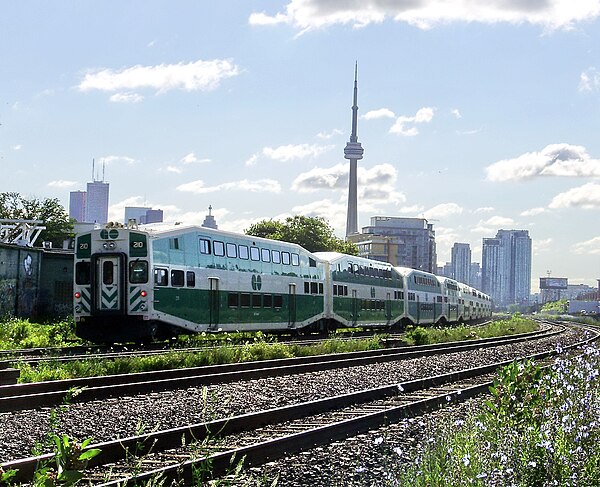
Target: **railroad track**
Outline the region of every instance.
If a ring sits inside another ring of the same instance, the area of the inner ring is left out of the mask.
[[[356,352],[221,365],[86,378],[0,386],[0,412],[14,411],[39,407],[51,407],[63,403],[66,397],[71,402],[81,402],[191,387],[205,386],[215,384],[316,371],[320,371],[368,364],[401,360],[443,353],[450,353],[481,348],[487,348],[541,338],[560,334],[566,329],[563,325],[551,327],[546,323],[546,327],[539,331],[524,334],[477,340],[410,347],[393,348]]]
[[[210,466],[211,476],[220,477],[227,474],[235,463],[243,458],[245,467],[254,466],[334,441],[343,439],[436,409],[449,402],[456,403],[486,392],[498,367],[508,364],[513,360],[480,367],[342,395],[244,415],[92,445],[88,448],[100,448],[102,453],[90,461],[85,480],[94,485],[130,485],[162,476],[163,480],[191,482],[194,475],[204,465]],[[14,468],[19,470],[17,481],[29,481],[37,464],[52,459],[52,454],[16,461],[2,465],[4,469]],[[524,357],[539,360],[557,353],[553,350]],[[597,329],[590,338],[565,348],[575,348],[597,338]],[[107,467],[113,476],[106,480]],[[132,461],[132,453],[137,455]]]

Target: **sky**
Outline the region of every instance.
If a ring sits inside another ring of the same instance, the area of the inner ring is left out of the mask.
[[[123,221],[125,206],[147,206],[164,209],[165,220],[201,224],[211,204],[219,228],[240,232],[262,219],[301,215],[325,217],[340,238],[345,234],[348,164],[342,153],[350,134],[354,70],[358,62],[358,139],[365,151],[358,170],[359,227],[368,225],[372,216],[426,217],[435,227],[439,266],[449,260],[453,242],[470,243],[473,261],[481,261],[482,237],[494,237],[499,229],[528,230],[533,242],[532,287],[536,291],[539,276],[568,277],[571,284],[595,285],[600,272],[600,0],[384,0],[80,1],[33,1],[0,3],[0,191],[16,191],[27,197],[58,198],[68,209],[69,191],[82,190],[93,177],[110,182],[109,219]]]

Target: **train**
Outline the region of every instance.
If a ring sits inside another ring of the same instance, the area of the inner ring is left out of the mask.
[[[163,224],[153,227],[132,224],[124,227],[107,227],[76,234],[73,287],[76,333],[80,338],[97,343],[108,343],[164,339],[184,333],[255,331],[287,333],[328,332],[342,327],[387,328],[479,320],[492,316],[492,302],[489,296],[463,283],[419,270],[393,266],[388,263],[335,252],[310,252],[296,244],[198,226],[168,225]]]

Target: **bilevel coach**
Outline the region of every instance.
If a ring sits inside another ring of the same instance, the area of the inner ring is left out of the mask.
[[[388,327],[485,318],[491,315],[491,302],[488,297],[463,284],[420,271],[393,267],[387,263],[332,252],[312,253],[295,244],[272,240],[203,227],[176,225],[139,228],[135,226],[128,228],[103,228],[77,234],[75,245],[74,288],[74,313],[77,336],[95,342],[139,341],[170,337],[180,333],[235,331],[306,332],[324,332],[340,327]],[[462,299],[478,304],[475,312],[466,313]]]

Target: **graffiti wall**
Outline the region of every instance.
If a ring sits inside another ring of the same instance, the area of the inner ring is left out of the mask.
[[[41,250],[37,249],[7,245],[0,245],[0,316],[37,317],[37,300],[40,276]]]

